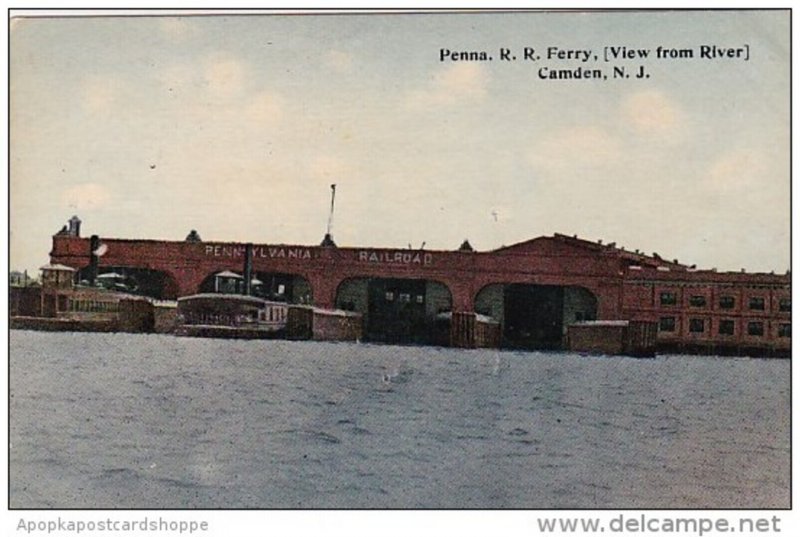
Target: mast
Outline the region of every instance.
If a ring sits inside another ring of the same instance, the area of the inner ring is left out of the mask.
[[[335,195],[336,184],[331,184],[331,200],[330,209],[327,227],[327,231],[323,240],[321,243],[321,246],[331,246],[335,247],[336,245],[332,237],[332,228],[334,211]]]
[[[335,195],[336,184],[331,184],[331,201],[329,217],[327,227],[327,235],[331,235],[332,231],[332,227],[334,211]]]

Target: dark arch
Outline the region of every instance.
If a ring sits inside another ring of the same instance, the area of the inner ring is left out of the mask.
[[[170,272],[145,268],[120,265],[104,266],[98,268],[94,286],[105,288],[110,290],[165,300],[174,300],[178,297],[179,287],[176,279]],[[78,285],[83,286],[89,286],[91,277],[91,266],[86,266],[78,271]]]
[[[285,302],[295,304],[313,304],[313,290],[308,279],[299,274],[258,271],[254,271],[251,289],[251,295],[275,302]],[[211,273],[203,279],[198,289],[198,293],[209,293],[220,292],[234,294],[244,294],[244,284],[242,274],[235,271],[218,270]],[[222,289],[216,285],[216,276],[223,272],[234,272],[239,278],[226,278]]]
[[[449,320],[445,328],[438,321],[451,311],[453,300],[452,292],[446,284],[438,281],[415,278],[395,278],[361,277],[347,277],[338,284],[336,292],[335,303],[337,308],[362,313],[364,321],[364,336],[366,340],[395,343],[442,344],[449,340]]]
[[[490,317],[498,321],[502,322],[503,314],[503,289],[506,284],[502,283],[490,283],[481,288],[475,296],[473,302],[476,313]]]
[[[575,322],[597,320],[598,298],[588,289],[581,286],[565,286],[564,322],[566,326]]]
[[[585,287],[565,285],[546,285],[523,283],[498,283],[489,283],[479,290],[475,297],[475,309],[476,313],[488,316],[500,322],[503,335],[503,346],[514,348],[534,348],[555,349],[562,348],[568,325],[576,322],[596,319],[598,303],[596,296]]]
[[[180,293],[180,289],[177,278],[172,274],[168,272],[162,272],[164,276],[162,292],[162,296],[159,298],[166,300],[177,300]]]

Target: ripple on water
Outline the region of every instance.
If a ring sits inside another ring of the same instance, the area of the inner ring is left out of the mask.
[[[645,361],[611,357],[598,360],[578,355],[275,341],[239,342],[125,334],[68,334],[10,331],[10,502],[12,507],[92,507],[108,505],[127,508],[150,507],[252,507],[587,507],[714,508],[786,508],[789,502],[789,362],[780,360],[737,360],[674,356]]]

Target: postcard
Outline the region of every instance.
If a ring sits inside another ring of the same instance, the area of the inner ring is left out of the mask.
[[[674,519],[624,519],[630,510],[789,509],[790,491],[791,272],[790,267],[791,12],[785,9],[745,10],[545,10],[302,12],[185,11],[12,13],[10,20],[9,506],[16,510],[372,509],[617,510],[618,518],[597,519],[609,531],[667,531]],[[737,531],[778,523],[771,518],[741,520],[732,515],[724,522]],[[156,514],[139,530],[163,530]]]

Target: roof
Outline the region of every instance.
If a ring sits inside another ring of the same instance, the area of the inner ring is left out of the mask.
[[[492,252],[512,254],[551,253],[564,253],[566,248],[576,253],[581,251],[588,254],[612,256],[625,261],[628,265],[642,265],[650,267],[665,267],[671,270],[684,271],[690,268],[676,260],[671,261],[663,258],[654,252],[651,256],[637,251],[632,252],[622,247],[617,247],[615,242],[605,244],[601,241],[594,242],[572,236],[556,233],[551,237],[539,237],[496,249]]]
[[[56,264],[50,263],[39,268],[42,270],[61,271],[66,272],[75,272],[77,269],[61,264]]]
[[[112,279],[125,278],[124,276],[118,273],[114,272],[108,272],[110,273],[105,273],[97,275],[96,278]]]
[[[212,300],[221,303],[226,302],[245,302],[258,305],[264,305],[268,302],[262,298],[248,295],[233,294],[227,293],[199,293],[197,294],[184,296],[177,299],[178,304],[201,300]]]
[[[243,279],[243,277],[242,276],[231,271],[226,270],[215,274],[215,277],[235,278],[239,279]]]

